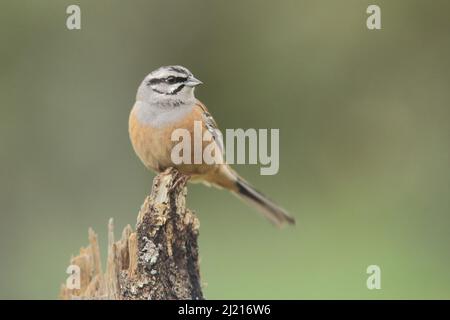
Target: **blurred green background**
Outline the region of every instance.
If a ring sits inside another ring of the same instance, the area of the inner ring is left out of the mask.
[[[114,216],[117,234],[128,223],[134,225],[139,208],[151,185],[153,174],[146,171],[134,153],[128,140],[127,123],[138,85],[148,72],[162,65],[182,64],[206,84],[196,90],[196,96],[208,106],[221,128],[280,128],[280,172],[274,176],[259,176],[259,166],[234,166],[241,174],[295,215],[297,226],[279,231],[228,193],[198,185],[189,186],[188,206],[196,211],[201,221],[200,247],[201,269],[206,298],[332,299],[450,298],[450,151],[450,1],[390,1],[334,0],[232,1],[209,0],[189,1],[48,1],[1,0],[0,13],[0,298],[56,298],[71,255],[87,243],[87,230],[90,225],[99,233],[103,255],[106,251],[106,229],[108,218]],[[382,8],[382,31],[369,31],[366,27],[366,6],[376,3]],[[66,30],[66,7],[72,3],[82,6],[82,30]],[[366,267],[372,264],[380,265],[382,290],[366,289]]]

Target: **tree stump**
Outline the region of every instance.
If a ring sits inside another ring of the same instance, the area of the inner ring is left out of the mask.
[[[106,270],[103,274],[97,237],[93,230],[89,229],[89,245],[85,248],[81,248],[78,256],[72,257],[70,263],[79,273],[75,272],[70,277],[71,281],[78,278],[78,282],[68,282],[61,287],[60,298],[65,299],[188,299],[203,299],[200,279],[197,237],[199,233],[199,221],[193,212],[185,207],[187,190],[186,186],[187,178],[174,169],[170,168],[154,178],[151,195],[146,198],[139,212],[135,233],[129,225],[124,229],[120,240],[114,241],[113,219],[110,219],[108,229],[108,252]]]

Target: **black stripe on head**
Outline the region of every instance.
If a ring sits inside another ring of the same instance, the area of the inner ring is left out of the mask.
[[[185,69],[178,67],[176,67],[172,66],[174,67],[169,67],[169,70],[173,71],[187,75],[189,75],[187,71]]]
[[[172,95],[176,94],[183,89],[185,85],[183,84],[179,86],[175,89],[175,90],[170,93]]]
[[[158,84],[165,81],[164,80],[163,78],[153,78],[147,81],[147,86]]]
[[[166,83],[170,84],[183,83],[189,79],[186,77],[181,77],[169,76],[165,78],[154,78],[150,79],[147,83],[147,86],[153,85],[165,82]]]
[[[185,85],[183,84],[182,84],[179,86],[174,90],[170,92],[163,92],[157,89],[153,88],[152,89],[153,91],[158,93],[161,94],[170,95],[174,95],[176,94],[183,89]]]
[[[152,88],[153,91],[158,93],[161,94],[168,94],[166,93],[165,93],[157,89]]]
[[[170,76],[165,79],[166,84],[167,83],[170,84],[183,83],[187,81],[187,77],[180,77]]]

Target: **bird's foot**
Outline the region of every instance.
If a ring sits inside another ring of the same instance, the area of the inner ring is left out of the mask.
[[[178,176],[177,176],[172,184],[171,188],[174,189],[180,186],[184,186],[190,178],[190,176],[179,173],[178,172]]]

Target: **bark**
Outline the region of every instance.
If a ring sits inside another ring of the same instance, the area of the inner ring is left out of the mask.
[[[186,186],[187,178],[174,169],[169,169],[154,178],[151,195],[146,198],[139,212],[135,232],[129,225],[123,230],[120,240],[114,241],[113,219],[110,219],[108,229],[108,251],[106,273],[102,272],[100,253],[97,236],[93,230],[89,229],[89,245],[85,248],[81,248],[78,256],[71,258],[70,264],[78,266],[80,271],[80,283],[79,288],[72,289],[74,282],[69,281],[61,287],[60,295],[61,299],[203,299],[199,271],[199,264],[197,239],[199,231],[199,221],[193,212],[185,207],[187,190]],[[78,275],[74,274],[71,279]]]

